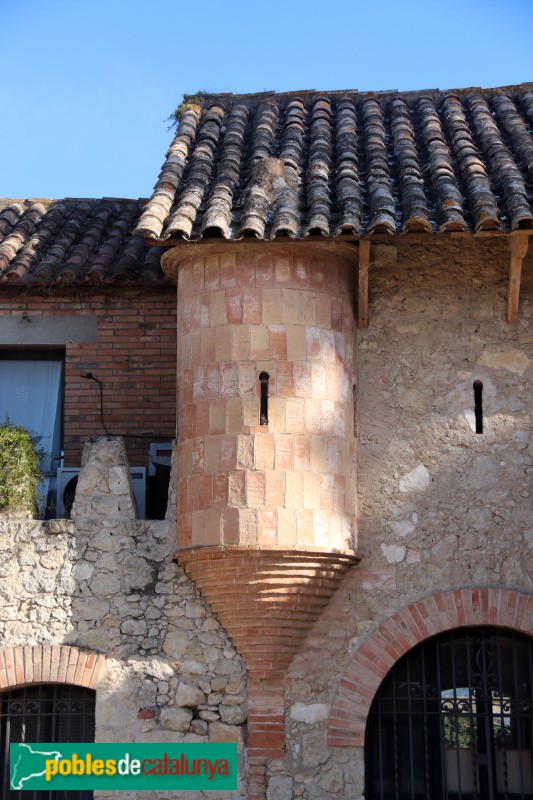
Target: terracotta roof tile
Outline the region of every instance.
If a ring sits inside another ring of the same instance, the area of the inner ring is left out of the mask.
[[[250,234],[264,240],[284,235],[299,239],[315,233],[336,237],[344,232],[360,235],[381,231],[395,234],[409,231],[492,230],[507,232],[521,228],[533,228],[533,86],[527,84],[491,90],[472,89],[442,92],[435,90],[403,93],[313,92],[252,95],[200,95],[183,101],[176,135],[153,193],[138,222],[137,231],[157,241],[180,238],[195,240],[214,235],[234,240]]]
[[[97,200],[68,199],[64,200],[0,200],[0,283],[32,283],[55,284],[113,282],[117,280],[159,282],[166,280],[160,266],[161,249],[145,246],[143,234],[132,233],[142,211],[143,201],[105,199]]]

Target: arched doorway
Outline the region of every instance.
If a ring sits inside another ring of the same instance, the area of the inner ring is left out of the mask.
[[[533,639],[515,631],[487,626],[477,626],[452,630],[427,639],[400,658],[385,677],[374,699],[368,719],[365,748],[366,776],[366,800],[513,800],[533,798]]]

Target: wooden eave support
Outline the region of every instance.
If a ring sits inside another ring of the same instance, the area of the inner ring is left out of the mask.
[[[508,293],[507,302],[507,323],[517,323],[518,315],[520,287],[522,263],[525,256],[528,250],[529,236],[520,234],[514,234],[509,237],[509,246],[511,254],[509,273]]]
[[[371,238],[361,239],[354,235],[342,235],[336,243],[350,245],[358,244],[357,299],[357,324],[360,329],[368,326],[368,275],[369,271],[371,243],[395,243],[403,240],[415,244],[426,243],[435,239],[427,233],[407,233],[396,236],[388,234],[372,234]],[[453,240],[459,238],[475,239],[506,236],[511,253],[507,303],[507,323],[517,323],[518,315],[522,262],[528,251],[529,238],[533,235],[533,230],[524,231],[507,234],[500,231],[481,231],[474,234],[462,231],[444,234],[441,238]],[[236,240],[214,239],[191,243],[182,239],[154,240],[146,239],[145,245],[179,249],[203,246],[230,246],[235,245]],[[312,243],[327,246],[325,236],[313,235],[306,238],[304,243],[308,245]],[[284,243],[284,239],[280,237],[275,243]],[[244,244],[255,243],[244,239]]]
[[[359,328],[365,328],[368,324],[368,275],[370,259],[370,239],[361,239],[359,243],[358,278],[357,307],[357,322]]]

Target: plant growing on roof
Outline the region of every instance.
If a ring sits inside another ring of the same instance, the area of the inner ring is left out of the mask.
[[[43,476],[39,466],[42,451],[36,447],[29,431],[25,427],[13,425],[7,418],[0,426],[0,513],[6,514],[30,512],[35,518],[39,512],[39,493],[38,486]]]
[[[208,92],[199,92],[195,94],[184,95],[181,103],[176,108],[169,118],[171,128],[179,122],[181,114],[187,109],[197,107],[202,107],[203,99]]]

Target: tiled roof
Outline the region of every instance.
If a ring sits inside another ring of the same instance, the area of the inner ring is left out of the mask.
[[[142,201],[106,199],[94,200],[67,199],[63,200],[0,200],[0,283],[21,283],[68,284],[113,282],[118,280],[152,282],[166,280],[160,265],[161,248],[145,246],[143,235],[132,232],[142,210]]]
[[[314,92],[250,95],[199,95],[185,99],[180,111],[178,127],[153,193],[136,227],[153,240],[196,239],[211,235],[233,240],[250,234],[265,240],[281,235],[299,238],[318,233],[333,237],[346,232],[358,236],[381,232],[393,234],[410,231],[507,231],[533,227],[533,84],[490,90],[429,91],[413,93]]]

